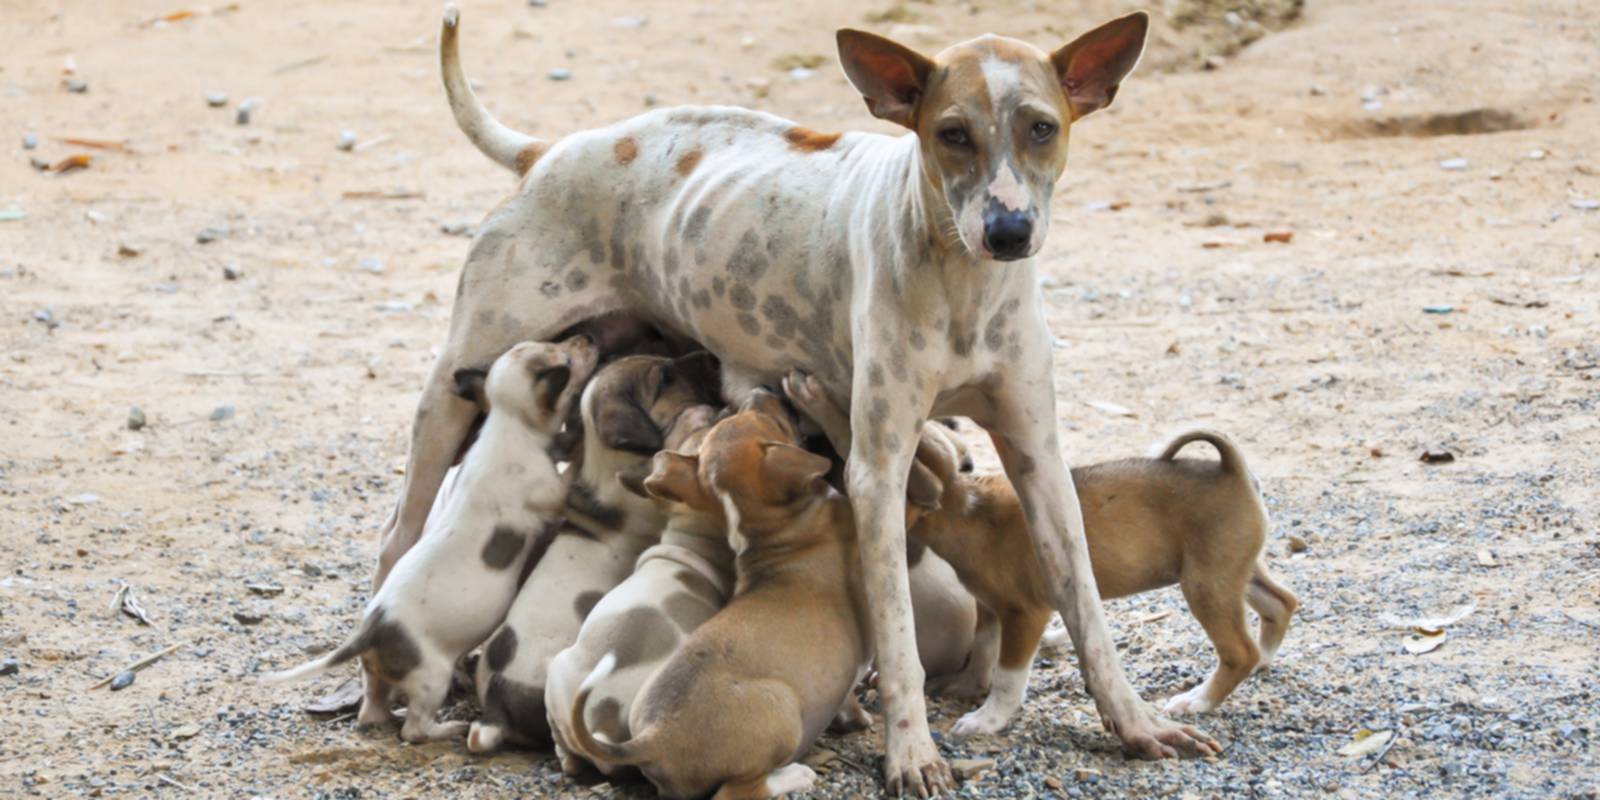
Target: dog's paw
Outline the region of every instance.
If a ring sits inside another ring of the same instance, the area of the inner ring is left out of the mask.
[[[919,735],[909,732],[901,733],[891,728],[890,740],[886,749],[885,772],[887,794],[891,796],[912,796],[922,798],[939,796],[954,789],[954,780],[948,765],[941,756],[924,728]]]
[[[1212,710],[1214,706],[1206,696],[1204,683],[1188,691],[1173,697],[1168,700],[1164,708],[1164,713],[1171,716],[1180,716],[1205,713]]]
[[[950,735],[956,739],[962,739],[977,735],[991,735],[1000,733],[1010,723],[1011,715],[997,710],[987,704],[961,717],[950,730]]]
[[[475,721],[470,726],[467,738],[467,747],[470,752],[477,754],[487,754],[495,752],[501,746],[503,739],[503,729],[496,725],[490,725]]]

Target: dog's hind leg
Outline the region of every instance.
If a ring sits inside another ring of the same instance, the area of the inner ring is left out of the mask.
[[[1169,700],[1165,708],[1166,713],[1178,715],[1207,712],[1215,708],[1252,672],[1259,660],[1260,652],[1250,631],[1245,615],[1245,599],[1237,581],[1211,578],[1183,582],[1182,590],[1193,614],[1201,623],[1217,651],[1220,663],[1214,672],[1201,684]]]
[[[1258,639],[1260,660],[1254,669],[1259,670],[1270,665],[1288,629],[1291,618],[1298,608],[1298,600],[1294,594],[1274,580],[1263,563],[1257,562],[1248,585],[1246,599],[1249,605],[1260,616],[1260,627]]]

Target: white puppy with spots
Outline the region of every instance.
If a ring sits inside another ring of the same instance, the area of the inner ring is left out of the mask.
[[[455,482],[418,546],[409,551],[368,604],[362,626],[342,646],[327,655],[294,669],[267,677],[271,682],[304,679],[359,656],[369,688],[358,718],[364,726],[392,721],[388,688],[396,689],[407,698],[407,715],[400,735],[409,742],[423,742],[465,734],[465,722],[440,723],[434,718],[446,699],[455,662],[493,633],[515,598],[524,563],[540,538],[549,536],[563,511],[564,483],[547,451],[572,402],[595,366],[596,350],[586,337],[576,337],[558,345],[525,341],[498,358],[487,374],[465,370],[457,375],[458,390],[487,412],[477,443],[466,452]]]

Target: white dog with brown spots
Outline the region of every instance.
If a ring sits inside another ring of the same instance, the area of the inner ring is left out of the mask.
[[[396,689],[407,699],[407,714],[400,735],[410,743],[461,736],[468,727],[462,722],[440,723],[434,718],[446,699],[455,662],[490,636],[513,602],[525,562],[540,539],[548,537],[561,517],[566,486],[547,450],[573,401],[596,365],[596,349],[587,337],[575,337],[559,345],[525,341],[498,358],[486,375],[466,370],[457,375],[459,391],[487,413],[477,443],[466,452],[453,486],[418,546],[408,552],[368,604],[363,623],[349,640],[328,655],[294,669],[267,677],[273,682],[308,678],[359,656],[369,688],[357,720],[362,726],[391,722],[389,689]]]
[[[886,719],[888,789],[923,794],[952,786],[928,728],[910,599],[902,502],[922,423],[932,415],[969,416],[990,432],[1021,501],[1032,541],[1104,724],[1137,756],[1156,757],[1214,754],[1217,744],[1192,728],[1163,719],[1134,692],[1118,662],[1091,570],[1076,493],[1060,454],[1051,346],[1033,262],[1046,237],[1053,191],[1066,166],[1069,127],[1111,102],[1142,53],[1149,19],[1142,12],[1111,21],[1048,53],[1017,40],[984,35],[930,58],[876,35],[846,29],[837,35],[842,66],[874,115],[906,127],[907,135],[821,134],[770,114],[728,107],[665,108],[550,143],[512,130],[493,119],[474,96],[458,64],[458,13],[449,7],[441,36],[441,70],[456,122],[482,152],[522,177],[520,188],[484,220],[462,270],[448,338],[418,404],[402,497],[384,532],[376,582],[416,541],[437,489],[472,422],[472,411],[447,391],[453,370],[484,363],[515,340],[552,337],[585,319],[629,314],[705,344],[730,371],[774,385],[791,367],[807,370],[848,408],[856,436],[847,467]]]

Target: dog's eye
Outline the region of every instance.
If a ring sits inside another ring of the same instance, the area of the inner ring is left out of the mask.
[[[958,127],[951,127],[940,130],[937,136],[946,144],[958,148],[965,148],[970,146],[971,142],[967,132],[964,128]]]
[[[1031,129],[1031,134],[1035,142],[1042,143],[1049,141],[1057,131],[1057,126],[1051,123],[1041,121],[1034,124]]]

